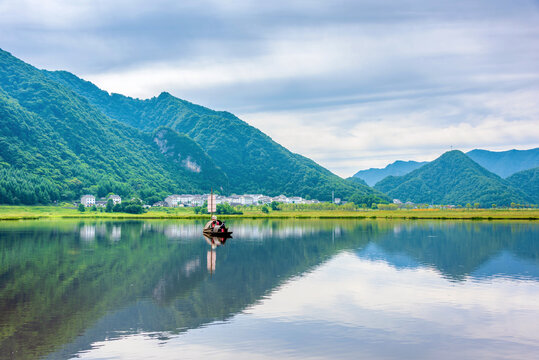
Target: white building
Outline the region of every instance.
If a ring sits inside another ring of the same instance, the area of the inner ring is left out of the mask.
[[[107,197],[107,202],[110,198],[113,202],[113,205],[120,204],[121,202],[121,197],[118,195],[112,194]]]
[[[222,204],[226,202],[226,197],[218,195],[216,197],[216,201],[215,201],[218,206],[218,204]]]
[[[227,198],[229,204],[233,206],[237,205],[241,205],[241,203],[240,196],[236,195],[232,195]]]
[[[253,197],[245,195],[241,196],[240,196],[239,200],[242,205],[251,205],[255,202],[254,201]]]
[[[189,206],[191,206],[194,199],[195,199],[195,195],[187,194],[181,194],[183,195],[178,195],[179,197],[179,203]]]
[[[274,197],[273,196],[272,201],[280,202],[281,203],[286,203],[288,202],[288,198],[287,197],[283,195],[278,195],[280,196]]]
[[[247,194],[252,197],[255,204],[258,203],[260,198],[264,197],[264,195],[262,194]]]
[[[292,198],[288,198],[288,203],[296,204],[300,204],[303,203],[303,199],[300,197],[290,197]]]
[[[83,195],[81,198],[81,204],[82,204],[87,207],[95,205],[95,196],[91,195]]]
[[[171,195],[167,197],[166,197],[164,201],[168,207],[177,207],[181,197],[180,195]]]
[[[263,196],[259,198],[258,197],[257,202],[260,204],[268,204],[272,202],[272,201],[271,197],[265,196]]]
[[[192,198],[189,204],[191,206],[200,206],[204,205],[205,200],[206,200],[204,196],[196,196]]]

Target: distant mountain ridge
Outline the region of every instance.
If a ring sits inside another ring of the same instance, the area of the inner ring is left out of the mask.
[[[404,202],[409,201],[416,203],[445,204],[462,205],[479,203],[481,207],[489,207],[493,204],[500,206],[509,206],[511,202],[526,204],[533,203],[533,199],[521,191],[512,187],[510,183],[482,167],[460,151],[454,150],[445,153],[435,160],[403,176],[398,177],[390,176],[376,184],[375,188],[391,196]]]
[[[465,153],[473,160],[490,171],[498,175],[503,178],[506,178],[517,172],[537,167],[539,166],[539,148],[532,148],[534,149],[522,150],[492,151],[477,149]]]
[[[539,148],[532,148],[534,149],[522,150],[493,151],[477,149],[470,151],[465,154],[480,165],[503,178],[505,178],[517,172],[539,166]],[[403,176],[429,162],[406,161],[398,160],[382,168],[372,168],[358,171],[353,176],[364,180],[369,186],[373,186],[378,182],[389,176]]]
[[[372,168],[358,171],[358,172],[352,176],[363,180],[370,186],[374,186],[378,182],[388,176],[399,176],[404,175],[422,166],[428,162],[406,161],[398,160],[382,168]]]

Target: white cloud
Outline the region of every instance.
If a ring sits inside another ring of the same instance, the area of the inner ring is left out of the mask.
[[[465,151],[477,148],[500,150],[512,148],[527,148],[539,146],[539,106],[532,100],[539,97],[539,88],[526,91],[478,94],[450,95],[428,98],[422,101],[416,99],[395,99],[326,108],[277,112],[241,114],[243,118],[295,152],[303,154],[328,167],[343,177],[351,176],[360,169],[368,167],[382,167],[395,160],[432,160],[451,148]],[[435,106],[417,105],[425,102]]]
[[[482,52],[482,44],[459,27],[443,27],[426,32],[424,28],[409,28],[402,26],[395,30],[399,32],[398,36],[383,30],[364,28],[357,25],[332,25],[323,27],[307,27],[285,28],[264,36],[264,41],[259,45],[260,53],[247,56],[213,56],[208,50],[220,52],[228,44],[210,40],[201,40],[196,47],[197,52],[187,59],[148,62],[122,70],[115,69],[107,72],[81,74],[86,78],[107,90],[137,97],[151,97],[164,90],[180,92],[218,87],[226,89],[238,84],[251,83],[254,88],[264,82],[282,79],[300,81],[310,78],[326,78],[330,76],[358,78],[376,78],[385,75],[381,73],[390,69],[393,63],[406,62],[419,58],[476,54]],[[375,37],[370,31],[378,32]],[[439,39],[445,40],[442,44]]]
[[[539,10],[534,2],[477,1],[431,2],[412,0],[403,5],[381,1],[291,1],[262,3],[248,0],[242,1],[76,1],[0,1],[0,42],[16,55],[39,67],[70,70],[108,91],[143,98],[155,96],[163,91],[212,108],[237,113],[290,149],[310,157],[343,176],[347,176],[362,168],[385,165],[395,159],[431,159],[450,147],[501,149],[539,145],[536,124],[539,69]]]

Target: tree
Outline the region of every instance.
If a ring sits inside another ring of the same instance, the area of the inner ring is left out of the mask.
[[[380,210],[396,210],[398,209],[398,205],[394,204],[378,204],[377,207]]]
[[[124,212],[134,214],[142,214],[144,211],[144,207],[143,209],[142,205],[135,203],[131,203],[124,206],[123,211]]]
[[[156,196],[158,195],[153,195],[145,198],[145,203],[149,205],[153,205],[153,204],[162,200],[162,197]]]
[[[94,212],[97,212],[97,208],[96,205],[93,205],[90,210],[90,211]]]
[[[340,206],[341,209],[347,211],[353,211],[357,210],[357,206],[352,202],[347,202],[347,203]]]
[[[78,211],[83,212],[85,211],[85,206],[81,203],[80,205],[79,203],[78,210]]]
[[[466,203],[466,209],[469,210],[471,209],[472,205],[470,203]]]
[[[263,205],[261,209],[262,212],[266,214],[269,213],[269,209],[267,205]]]
[[[380,197],[372,194],[366,195],[359,192],[355,192],[349,199],[349,201],[354,203],[357,204],[366,204],[367,207],[372,207],[373,204],[386,204],[389,202]]]
[[[272,201],[270,204],[271,209],[274,211],[280,210],[278,208],[279,203],[275,201]]]
[[[109,213],[113,211],[114,203],[112,199],[108,199],[105,210],[105,212],[108,212]]]
[[[202,206],[198,206],[194,208],[195,215],[196,214],[208,214],[207,207],[207,202],[206,200]]]
[[[474,207],[475,209],[479,209],[480,205],[480,203],[476,202],[475,204],[474,202]]]
[[[217,204],[216,209],[216,214],[242,214],[242,212],[237,210],[229,204],[228,203],[224,203],[222,204]]]

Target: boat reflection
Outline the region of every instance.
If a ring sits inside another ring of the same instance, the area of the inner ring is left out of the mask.
[[[231,238],[231,236],[226,236],[220,237],[214,236],[210,236],[203,234],[205,240],[210,246],[210,251],[207,252],[207,268],[211,275],[215,272],[216,260],[217,255],[215,250],[217,247],[225,245],[227,239]]]

